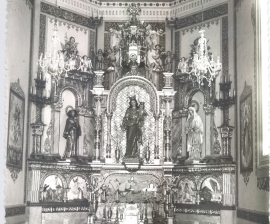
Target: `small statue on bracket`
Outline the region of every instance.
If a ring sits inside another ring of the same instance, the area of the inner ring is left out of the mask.
[[[167,51],[167,52],[165,60],[165,71],[168,72],[172,72],[172,61],[174,58],[170,51]]]
[[[97,53],[97,70],[104,70],[104,54],[102,50],[103,49],[99,49]]]
[[[182,73],[186,73],[187,72],[188,64],[187,66],[186,58],[184,57],[182,57],[179,62],[178,65],[178,72]]]
[[[80,58],[80,66],[79,70],[82,70],[80,71],[85,72],[92,73],[93,69],[92,63],[90,58],[88,58],[85,54],[84,56]]]
[[[64,155],[64,158],[76,157],[77,155],[77,147],[78,139],[81,134],[81,128],[78,121],[78,112],[70,106],[69,105],[66,109],[66,113],[68,117],[66,121],[65,129],[64,130],[63,137],[67,140],[66,143],[66,147]]]

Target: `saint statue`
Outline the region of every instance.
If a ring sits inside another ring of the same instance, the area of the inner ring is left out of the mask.
[[[144,118],[146,114],[144,110],[144,105],[140,106],[142,107],[140,108],[136,99],[135,96],[134,97],[130,97],[130,101],[129,103],[130,105],[125,114],[122,124],[122,129],[126,130],[126,149],[125,158],[138,158],[139,156],[139,146],[143,144],[142,141],[142,132],[141,128],[143,124]]]
[[[63,135],[64,138],[67,139],[65,152],[64,154],[64,158],[76,157],[77,155],[77,143],[78,139],[81,134],[81,128],[78,121],[78,114],[76,110],[72,109],[69,109],[67,113],[68,117],[66,121],[66,123]]]
[[[189,156],[188,160],[200,160],[201,158],[201,148],[203,141],[203,131],[204,133],[203,123],[200,117],[196,112],[196,109],[193,107],[189,107],[189,115],[186,124],[186,134],[188,135],[187,142],[187,151],[189,152]]]

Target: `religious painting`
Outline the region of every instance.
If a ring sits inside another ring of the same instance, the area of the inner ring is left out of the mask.
[[[177,201],[178,203],[187,204],[195,204],[196,198],[196,186],[194,182],[188,178],[184,178],[180,180],[177,186],[178,190],[177,195]]]
[[[150,200],[155,198],[157,201],[161,200],[162,194],[162,188],[158,179],[152,175],[133,175],[113,174],[107,178],[103,185],[101,189],[102,201],[118,201],[121,203],[138,203],[143,201]]]
[[[245,173],[249,173],[253,171],[253,148],[252,131],[253,127],[252,126],[252,90],[250,86],[245,86],[243,92],[240,97],[240,171],[242,174]]]
[[[76,176],[72,178],[69,185],[69,190],[67,194],[67,196],[68,200],[72,200],[77,201],[87,200],[87,183],[85,179],[83,177],[79,176]]]
[[[22,170],[23,145],[24,127],[25,100],[23,91],[22,90],[19,84],[19,79],[17,83],[11,83],[10,92],[10,100],[8,119],[8,129],[7,150],[6,159],[7,167],[9,167],[14,168],[18,170]]]
[[[203,182],[201,186],[200,193],[200,201],[206,203],[221,203],[222,199],[222,193],[219,182],[214,178],[212,177],[207,177]]]
[[[41,186],[40,191],[40,200],[45,202],[62,202],[64,199],[64,189],[62,181],[57,175],[49,175],[44,181],[43,186]]]

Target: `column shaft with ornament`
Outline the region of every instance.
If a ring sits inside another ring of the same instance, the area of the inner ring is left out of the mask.
[[[171,154],[172,154],[171,149],[171,140],[172,120],[172,114],[171,103],[176,92],[173,88],[172,85],[172,77],[173,73],[163,73],[164,75],[165,81],[165,85],[163,89],[162,90],[162,95],[163,93],[162,99],[165,104],[165,114],[163,127],[164,135],[164,153],[163,151],[164,158],[164,162],[167,163],[172,163]]]
[[[48,95],[43,93],[46,92],[45,86],[46,88],[46,81],[43,72],[40,71],[40,72],[36,79],[34,79],[35,83],[35,88],[31,86],[31,90],[29,96],[30,101],[36,106],[36,119],[35,123],[30,124],[30,125],[32,129],[33,142],[33,146],[32,150],[31,157],[38,158],[42,158],[43,156],[41,149],[41,139],[42,137],[45,124],[42,121],[42,110],[45,106],[50,104],[51,103],[51,99]]]
[[[220,95],[220,99],[215,99],[212,105],[219,108],[224,111],[223,112],[223,124],[219,127],[221,135],[222,143],[222,149],[220,157],[221,161],[226,162],[231,162],[233,159],[231,153],[231,144],[232,134],[234,127],[229,125],[229,108],[234,104],[236,99],[235,90],[233,90],[233,96],[230,96],[231,83],[230,76],[226,75],[221,79],[220,88],[221,94],[218,95]]]
[[[103,84],[102,86],[103,81],[103,77],[104,71],[95,71],[96,77],[96,84],[91,91],[93,93],[95,101],[96,108],[95,121],[95,131],[94,150],[94,161],[92,162],[100,163],[101,142],[102,120],[101,107],[101,102],[103,98],[104,88]]]

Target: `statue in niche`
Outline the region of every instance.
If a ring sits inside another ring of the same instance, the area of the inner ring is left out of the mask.
[[[97,66],[96,64],[97,70],[103,70],[104,68],[104,55],[102,50],[100,48],[97,53]]]
[[[186,124],[186,134],[188,135],[187,142],[187,152],[189,153],[189,157],[188,160],[200,160],[201,158],[201,148],[203,141],[203,131],[204,133],[203,123],[200,117],[196,112],[196,111],[195,107],[189,107],[189,113],[188,118]]]
[[[68,118],[67,118],[65,127],[64,131],[63,136],[67,141],[66,142],[66,147],[64,155],[64,158],[76,157],[77,155],[77,145],[78,139],[81,134],[81,128],[78,121],[78,115],[77,111],[70,106],[69,105],[66,109],[67,114]]]
[[[127,110],[123,119],[122,125],[122,129],[126,130],[126,149],[125,158],[138,158],[139,156],[139,146],[143,144],[142,139],[142,131],[141,127],[143,126],[144,117],[146,116],[144,108],[142,103],[142,107],[140,108],[136,99],[134,95],[133,97],[130,97],[129,107]]]

